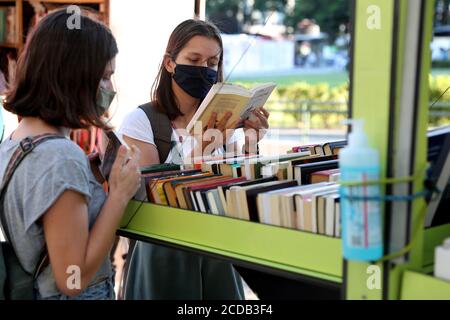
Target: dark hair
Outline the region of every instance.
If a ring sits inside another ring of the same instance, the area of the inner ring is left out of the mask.
[[[195,19],[190,19],[183,22],[176,27],[172,33],[169,39],[164,58],[169,57],[175,60],[180,52],[194,36],[203,36],[217,41],[221,50],[218,68],[218,82],[223,81],[223,45],[219,29],[213,24],[209,22]],[[152,87],[152,101],[154,106],[161,112],[165,114],[172,120],[183,115],[178,106],[172,87],[172,76],[165,68],[163,58],[158,75]]]
[[[22,117],[38,117],[50,125],[67,127],[73,129],[86,128],[92,125],[102,128],[109,128],[102,120],[102,111],[96,107],[96,99],[99,85],[108,62],[115,57],[118,52],[117,44],[110,30],[102,23],[86,16],[87,12],[83,10],[80,16],[80,28],[69,28],[68,22],[75,17],[64,8],[50,14],[40,21],[27,40],[24,50],[19,58],[15,80],[7,96],[5,103],[5,109]]]

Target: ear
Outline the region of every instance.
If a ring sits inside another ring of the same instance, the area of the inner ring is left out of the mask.
[[[173,74],[175,71],[176,64],[170,56],[166,54],[164,58],[164,66],[167,72],[171,74]]]

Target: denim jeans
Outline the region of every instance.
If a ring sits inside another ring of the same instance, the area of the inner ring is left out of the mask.
[[[37,300],[114,300],[115,298],[114,286],[112,278],[107,279],[102,281],[87,288],[79,295],[75,297],[71,297],[61,294],[45,298],[40,297],[39,292],[37,295]]]

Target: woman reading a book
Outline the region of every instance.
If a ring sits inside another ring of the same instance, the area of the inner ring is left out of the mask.
[[[128,143],[134,144],[142,151],[141,166],[173,162],[177,156],[183,158],[192,155],[192,149],[183,147],[175,148],[191,137],[182,133],[194,115],[201,102],[205,97],[213,84],[223,80],[223,46],[219,31],[213,24],[198,20],[187,20],[176,27],[170,37],[160,70],[153,89],[151,103],[140,107],[128,115],[122,125],[120,132]],[[129,261],[125,293],[125,299],[244,299],[241,280],[231,264],[184,251],[141,242],[137,243]],[[223,144],[230,145],[237,140],[237,135],[226,135],[227,130],[233,132],[238,123],[229,121],[232,115],[228,113],[219,117],[214,113],[205,125],[206,129],[215,129],[225,134],[226,138],[211,148],[210,141],[202,137],[195,137],[195,143],[203,152],[208,148],[223,154]],[[254,113],[253,119],[241,122],[245,130],[261,131],[268,128],[268,112],[263,108],[258,108]],[[241,149],[245,153],[255,153],[257,140],[248,138]]]
[[[43,141],[28,153],[12,175],[2,203],[2,225],[20,263],[28,274],[38,273],[34,279],[35,295],[37,299],[67,300],[72,299],[114,299],[113,276],[109,255],[117,227],[128,202],[136,192],[140,183],[139,161],[141,152],[134,146],[129,150],[124,146],[120,148],[109,178],[109,195],[106,194],[91,172],[88,159],[82,150],[68,138],[71,129],[85,128],[92,126],[108,129],[103,116],[113,95],[111,79],[115,66],[114,60],[118,51],[115,39],[107,27],[83,14],[79,16],[81,29],[69,29],[66,23],[72,16],[63,9],[50,14],[41,21],[28,39],[26,46],[19,60],[17,75],[4,107],[22,118],[18,128],[0,146],[0,181],[3,181],[9,163],[14,163],[13,154],[30,141],[24,138],[36,139],[45,135],[51,135],[54,139]],[[40,259],[45,256],[49,256],[49,264]]]

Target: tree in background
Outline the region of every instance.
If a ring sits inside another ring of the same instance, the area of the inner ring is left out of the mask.
[[[245,0],[206,0],[206,14],[209,20],[216,24],[222,32],[227,33],[238,33],[242,32],[242,25],[244,24],[243,9]]]
[[[306,18],[309,19],[314,19],[316,23],[320,26],[322,32],[329,34],[330,38],[334,39],[338,35],[341,25],[348,25],[350,21],[351,0],[297,0],[293,11],[286,19],[286,24],[296,29],[299,22]]]
[[[439,26],[440,25],[448,25],[450,22],[450,16],[449,12],[450,8],[450,0],[437,0],[435,6],[435,25]]]
[[[299,1],[279,0],[254,0],[253,8],[254,10],[258,10],[262,12],[273,11],[285,12],[289,3],[293,3],[294,6],[296,2],[300,2]]]
[[[238,26],[233,28],[228,27],[226,31],[237,31],[228,33],[233,33],[242,32],[244,26],[251,23],[252,12],[257,11],[264,13],[275,11],[284,13],[286,17],[284,23],[291,30],[295,32],[297,28],[298,23],[304,19],[314,19],[317,24],[321,27],[322,32],[328,33],[332,39],[339,33],[340,25],[348,25],[350,18],[350,6],[351,0],[253,0],[206,0],[206,12],[209,19],[219,24],[232,24],[237,22]]]

